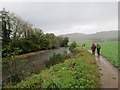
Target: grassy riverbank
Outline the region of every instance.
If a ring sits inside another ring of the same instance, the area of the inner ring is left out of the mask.
[[[17,85],[11,87],[18,88],[98,88],[99,86],[99,75],[98,68],[96,64],[95,59],[86,49],[80,48],[75,49],[79,51],[79,53],[78,54],[64,61],[66,62],[58,64],[57,64],[48,69],[44,70],[40,73],[38,74],[34,74],[17,84]]]

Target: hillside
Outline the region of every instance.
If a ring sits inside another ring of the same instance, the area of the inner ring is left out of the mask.
[[[70,41],[79,41],[82,40],[80,41],[91,40],[97,40],[95,39],[99,40],[108,39],[106,40],[110,39],[114,40],[112,39],[117,39],[118,37],[118,31],[117,30],[115,31],[105,31],[99,32],[92,34],[87,34],[77,33],[73,33],[60,35],[58,36],[65,37],[69,37]]]

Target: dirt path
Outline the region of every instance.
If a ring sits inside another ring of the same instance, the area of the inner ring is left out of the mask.
[[[119,80],[120,80],[120,76],[119,79],[118,78],[118,69],[114,67],[112,67],[114,66],[110,64],[106,59],[101,56],[98,58],[97,55],[95,55],[96,61],[99,68],[100,74],[100,78],[101,88],[118,88],[118,85],[120,87],[118,84],[118,80]],[[90,50],[89,52],[91,52]]]

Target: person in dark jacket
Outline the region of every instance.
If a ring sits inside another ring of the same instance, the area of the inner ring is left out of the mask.
[[[97,44],[97,50],[98,58],[100,55],[100,50],[101,48],[100,44]]]
[[[92,53],[94,55],[95,55],[96,45],[93,43],[91,47]]]

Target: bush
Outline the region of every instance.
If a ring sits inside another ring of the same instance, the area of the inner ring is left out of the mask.
[[[56,64],[61,63],[63,63],[65,59],[65,55],[63,54],[59,54],[61,53],[56,54],[54,53],[52,57],[49,57],[49,60],[46,64],[47,67],[49,67]]]
[[[75,42],[71,43],[71,45],[69,47],[69,49],[72,53],[75,52],[75,48],[77,47],[77,43]]]

